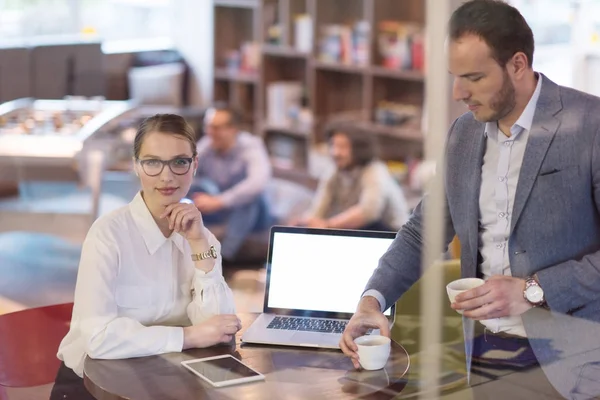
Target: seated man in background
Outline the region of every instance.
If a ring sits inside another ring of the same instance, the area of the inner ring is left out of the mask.
[[[377,146],[372,134],[349,127],[338,128],[328,132],[329,150],[336,167],[333,173],[321,180],[312,208],[304,218],[290,224],[321,228],[353,229],[398,231],[408,218],[408,209],[406,200],[400,186],[391,175],[385,164],[377,158]]]
[[[225,105],[215,105],[207,110],[204,121],[206,134],[198,143],[198,164],[195,181],[188,196],[202,213],[206,225],[225,225],[225,231],[222,240],[222,255],[225,260],[233,261],[245,239],[251,232],[266,229],[271,223],[271,216],[264,191],[271,176],[271,168],[266,149],[262,140],[245,131],[240,130],[240,118],[236,111]]]

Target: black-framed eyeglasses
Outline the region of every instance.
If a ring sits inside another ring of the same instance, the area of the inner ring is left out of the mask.
[[[172,173],[176,175],[184,175],[188,173],[191,167],[192,162],[194,158],[174,158],[176,159],[166,160],[166,161],[158,159],[143,159],[145,160],[137,159],[145,174],[152,177],[160,175],[163,172],[165,165],[168,165]]]

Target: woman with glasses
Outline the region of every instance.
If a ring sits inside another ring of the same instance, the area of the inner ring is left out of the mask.
[[[138,129],[134,142],[134,169],[142,188],[130,204],[98,219],[91,227],[83,245],[76,286],[73,313],[70,330],[60,345],[58,356],[62,361],[50,399],[74,398],[79,399],[92,398],[83,385],[83,366],[86,355],[92,358],[113,359],[147,356],[211,346],[230,341],[242,325],[236,315],[232,293],[223,278],[219,242],[204,226],[201,214],[194,205],[180,202],[190,188],[198,161],[194,131],[181,116],[160,113],[145,120]]]

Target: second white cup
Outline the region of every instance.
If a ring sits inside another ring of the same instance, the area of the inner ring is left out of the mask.
[[[456,280],[449,283],[446,287],[448,296],[451,303],[453,303],[457,295],[461,293],[482,285],[486,282],[482,279],[478,278],[464,278],[462,279]],[[456,310],[460,315],[464,312],[461,310]]]
[[[386,364],[391,351],[391,340],[387,337],[379,335],[365,335],[354,340],[358,348],[359,362],[363,369],[368,370],[378,370],[383,368]]]

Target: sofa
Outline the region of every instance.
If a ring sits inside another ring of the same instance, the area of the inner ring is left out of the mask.
[[[273,177],[267,187],[267,197],[272,209],[272,213],[278,224],[284,224],[293,217],[298,217],[308,210],[311,204],[314,193],[316,189],[317,181],[312,178],[290,172],[286,172],[276,171]],[[270,230],[264,230],[250,235],[243,244],[236,262],[243,264],[253,264],[262,267],[267,257]],[[208,227],[218,239],[222,239],[225,232],[225,226],[214,225]]]

